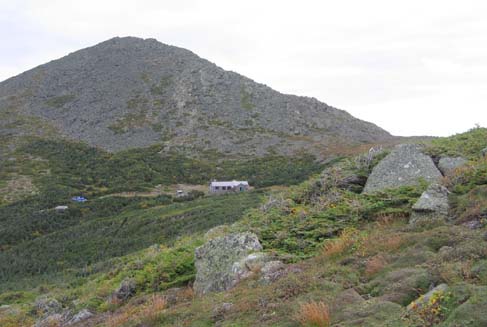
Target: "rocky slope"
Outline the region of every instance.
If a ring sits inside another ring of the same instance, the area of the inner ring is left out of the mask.
[[[228,154],[263,155],[267,153],[290,154],[300,150],[322,155],[333,151],[338,146],[377,142],[391,138],[390,134],[373,124],[356,119],[344,111],[333,108],[312,98],[285,95],[236,73],[224,70],[187,50],[163,44],[153,39],[121,38],[117,37],[40,66],[0,83],[0,132],[3,137],[24,135],[63,136],[112,151],[164,143],[167,150],[174,148],[184,149],[186,154],[194,154],[209,149]]]

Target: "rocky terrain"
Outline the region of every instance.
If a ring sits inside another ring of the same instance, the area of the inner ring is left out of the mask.
[[[479,127],[447,138],[394,138],[381,129],[313,99],[281,94],[235,73],[226,71],[183,49],[136,38],[116,38],[49,63],[0,83],[0,327],[55,327],[258,326],[405,326],[487,327],[487,139],[487,129]],[[213,178],[248,180],[252,188],[249,192],[211,196],[205,190]],[[87,202],[72,201],[82,195]],[[175,193],[183,188],[184,196]]]
[[[113,151],[164,144],[164,150],[178,149],[191,156],[209,149],[225,155],[263,155],[271,153],[290,154],[303,151],[322,156],[336,153],[339,147],[382,141],[391,137],[386,131],[370,123],[359,120],[346,113],[311,98],[285,95],[236,73],[227,71],[185,49],[163,44],[155,40],[126,37],[111,39],[40,66],[0,83],[0,135],[5,138],[26,135],[60,137],[85,142],[90,145]]]
[[[434,140],[426,144],[404,144],[389,148],[376,148],[359,155],[346,157],[329,164],[321,173],[298,185],[276,189],[262,189],[242,194],[194,199],[178,204],[153,200],[126,207],[114,215],[101,231],[106,237],[96,248],[105,243],[113,247],[123,240],[136,241],[137,230],[142,229],[145,238],[151,237],[150,230],[159,228],[151,222],[161,218],[167,238],[179,234],[176,239],[154,238],[155,244],[106,261],[69,268],[76,273],[71,278],[66,270],[63,278],[45,273],[42,283],[29,284],[30,278],[21,282],[14,278],[0,285],[0,326],[125,326],[405,326],[481,327],[486,325],[487,293],[487,129],[476,128],[466,133]],[[123,221],[118,229],[121,236],[110,239],[109,225],[118,225],[116,221]],[[70,247],[69,241],[62,247],[72,255],[85,247]],[[9,267],[17,265],[15,258],[6,256],[0,259],[10,262]],[[96,207],[85,205],[79,208],[97,214]],[[70,236],[84,234],[78,228],[71,228]],[[86,224],[102,222],[86,215]],[[8,273],[5,265],[0,267],[0,277]],[[58,257],[48,264],[59,265]],[[235,215],[234,219],[225,221],[228,214]],[[192,225],[207,222],[200,229]],[[123,230],[130,226],[131,237]],[[241,199],[247,201],[237,208]],[[63,219],[71,217],[68,210]]]

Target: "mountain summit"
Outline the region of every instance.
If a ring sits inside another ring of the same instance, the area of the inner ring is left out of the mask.
[[[89,48],[83,49],[23,73],[0,83],[0,130],[3,135],[45,135],[83,141],[91,145],[114,151],[160,144],[164,144],[166,150],[181,149],[190,154],[210,150],[231,155],[245,154],[264,155],[268,153],[291,154],[301,150],[318,155],[326,153],[329,147],[377,142],[391,138],[390,134],[373,124],[356,119],[346,112],[327,105],[313,98],[285,95],[236,73],[225,70],[185,49],[163,44],[155,40],[130,37],[117,37]]]

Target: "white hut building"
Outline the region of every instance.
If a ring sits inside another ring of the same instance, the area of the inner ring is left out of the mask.
[[[234,193],[247,191],[249,188],[249,183],[246,181],[237,181],[233,180],[235,181],[212,181],[210,184],[210,193],[218,194],[225,193]]]

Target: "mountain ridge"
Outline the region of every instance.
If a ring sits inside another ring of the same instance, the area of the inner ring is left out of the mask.
[[[1,134],[41,136],[49,128],[52,136],[81,141],[113,152],[164,143],[166,151],[178,149],[191,155],[210,150],[229,155],[254,155],[261,156],[271,153],[290,155],[303,151],[322,157],[327,156],[326,148],[342,144],[345,146],[379,142],[393,138],[390,134],[373,124],[355,118],[345,111],[332,107],[313,98],[283,94],[237,73],[225,70],[185,49],[161,43],[154,39],[143,39],[132,37],[116,37],[93,46],[76,51],[4,81],[0,83],[0,117],[5,118],[0,125]],[[40,122],[37,130],[32,127],[33,121]]]

